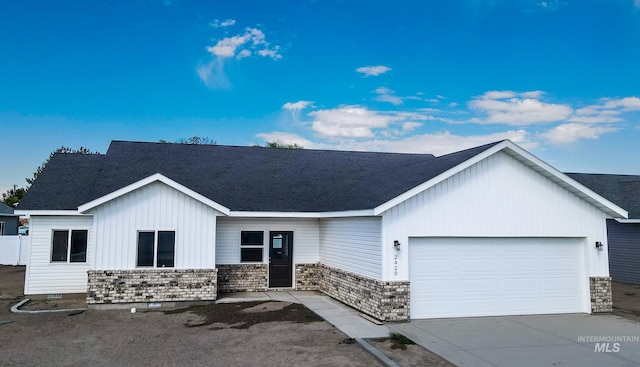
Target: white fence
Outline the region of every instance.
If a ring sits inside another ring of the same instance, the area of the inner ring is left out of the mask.
[[[18,236],[10,235],[0,236],[0,265],[26,265],[28,260],[30,245],[31,241],[29,236],[16,235]]]

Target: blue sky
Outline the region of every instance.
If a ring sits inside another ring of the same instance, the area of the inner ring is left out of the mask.
[[[508,138],[563,171],[640,174],[640,0],[613,0],[323,1],[151,1],[0,1],[0,187],[3,192],[14,183],[21,186],[50,152],[62,145],[105,152],[111,139],[144,141],[173,140],[198,135],[229,145],[253,145],[275,140],[297,143],[307,148],[445,153]]]

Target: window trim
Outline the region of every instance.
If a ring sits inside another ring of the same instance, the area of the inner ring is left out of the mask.
[[[4,236],[5,234],[5,223],[4,221],[0,221],[0,236]]]
[[[49,261],[50,264],[64,264],[68,265],[75,264],[88,264],[89,262],[90,233],[90,228],[77,228],[57,229],[55,228],[51,230],[50,252]],[[73,233],[76,231],[84,231],[87,233],[86,238],[86,242],[85,261],[71,261],[71,252]],[[67,242],[66,257],[64,261],[53,261],[53,252],[54,248],[53,244],[55,232],[67,232]]]
[[[265,239],[267,237],[264,230],[240,230],[239,253],[239,259],[240,263],[256,264],[260,263],[264,263],[264,257]],[[262,249],[262,255],[260,261],[242,261],[242,249]],[[262,245],[250,244],[243,244],[242,239],[244,232],[254,232],[262,234]]]
[[[141,229],[136,231],[136,249],[135,268],[142,269],[176,269],[176,258],[177,230],[173,229],[167,229],[143,230]],[[159,232],[172,232],[174,236],[173,251],[173,266],[171,267],[165,266],[157,267],[158,259],[158,252]],[[154,233],[153,250],[153,265],[150,266],[146,265],[138,265],[139,255],[139,233]]]

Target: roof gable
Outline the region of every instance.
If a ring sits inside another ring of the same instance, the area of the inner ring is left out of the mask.
[[[7,205],[3,203],[0,203],[0,215],[13,215],[14,213],[14,209]]]
[[[459,163],[453,166],[447,170],[416,187],[389,201],[375,208],[373,212],[377,215],[414,196],[445,180],[488,157],[501,151],[510,155],[554,182],[575,194],[613,217],[620,218],[626,218],[628,214],[625,210],[564,174],[507,139],[468,157]],[[452,157],[465,151],[451,154]]]
[[[78,207],[78,211],[82,213],[86,212],[105,203],[139,189],[155,182],[161,182],[186,195],[228,216],[230,211],[229,209],[219,204],[172,180],[160,174],[155,174],[120,189],[101,197],[84,204]]]

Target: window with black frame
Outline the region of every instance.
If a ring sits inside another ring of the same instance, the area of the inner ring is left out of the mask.
[[[51,262],[83,263],[87,260],[88,230],[53,230],[52,237],[52,241]]]
[[[241,254],[241,262],[263,262],[264,237],[264,231],[242,231],[241,234],[240,252]]]
[[[139,267],[174,267],[175,259],[175,231],[138,231],[137,254],[137,260],[136,265]]]

